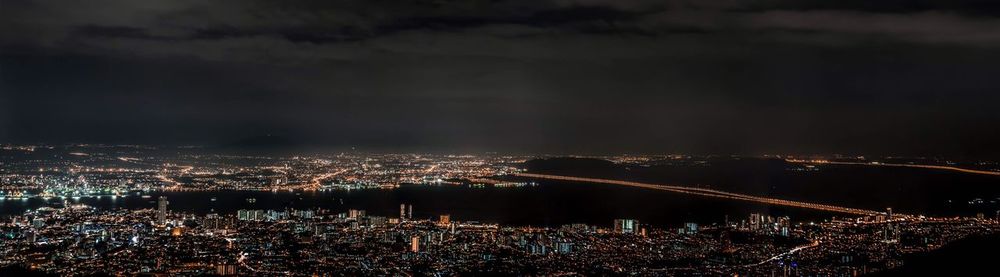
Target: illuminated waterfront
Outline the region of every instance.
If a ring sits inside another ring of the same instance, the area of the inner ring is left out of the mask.
[[[822,220],[839,214],[795,209],[673,194],[669,192],[653,192],[637,189],[585,184],[541,181],[538,186],[519,188],[506,188],[458,186],[423,186],[413,185],[392,189],[378,189],[346,191],[308,192],[211,191],[197,192],[152,192],[145,198],[134,195],[116,198],[112,197],[68,199],[71,203],[80,203],[108,209],[119,208],[154,208],[157,197],[164,196],[174,200],[171,209],[198,214],[213,213],[232,213],[240,209],[324,208],[334,210],[363,209],[374,215],[388,216],[397,213],[398,202],[412,203],[416,207],[415,214],[427,218],[442,214],[450,214],[455,218],[507,224],[546,226],[574,223],[601,223],[610,218],[628,216],[638,218],[648,223],[664,226],[689,222],[713,223],[722,221],[727,215],[732,217],[743,216],[753,212],[792,216],[802,219]],[[53,198],[45,202],[41,199],[7,200],[0,202],[0,209],[7,215],[18,214],[29,208],[37,208],[51,204],[60,205],[63,199]],[[666,214],[658,209],[673,211]],[[254,203],[246,202],[252,198]]]
[[[0,244],[1,266],[18,265],[57,274],[142,273],[248,275],[341,273],[345,274],[393,274],[397,273],[444,274],[705,274],[856,275],[902,266],[905,255],[930,251],[965,237],[994,234],[999,223],[990,219],[913,219],[889,220],[884,216],[860,217],[816,223],[797,222],[792,219],[754,213],[744,219],[735,218],[722,224],[700,225],[694,222],[672,227],[656,227],[631,218],[615,218],[611,224],[564,224],[557,227],[533,227],[502,225],[454,219],[448,213],[425,219],[413,212],[412,204],[401,203],[398,216],[378,216],[356,209],[340,212],[318,209],[249,210],[201,215],[170,211],[168,197],[160,197],[157,209],[101,210],[81,204],[33,210],[0,225],[6,237]],[[833,265],[827,263],[831,258],[842,261]]]
[[[767,157],[704,157],[680,155],[627,155],[565,158],[541,156],[394,154],[236,155],[183,153],[161,154],[151,150],[122,147],[63,146],[7,149],[0,168],[2,228],[8,239],[0,247],[8,257],[0,265],[31,268],[47,273],[139,273],[249,275],[336,273],[341,274],[637,274],[670,275],[704,274],[851,275],[875,272],[904,265],[907,256],[924,253],[965,237],[997,233],[997,192],[978,184],[992,182],[992,176],[952,170],[937,173],[936,168],[874,168],[826,163],[805,164]],[[891,208],[885,198],[862,201],[829,193],[841,189],[865,191],[873,184],[900,177],[894,170],[902,170],[928,181],[949,180],[965,187],[914,186],[906,188],[945,205],[930,210],[903,201]],[[845,184],[833,182],[866,171],[870,179]],[[754,183],[762,178],[771,184],[763,189]],[[716,179],[721,171],[730,179]]]

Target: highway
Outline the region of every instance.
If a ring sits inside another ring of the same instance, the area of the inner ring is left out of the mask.
[[[743,265],[743,267],[759,266],[764,264],[770,262],[780,259],[784,257],[795,253],[796,252],[806,249],[818,246],[820,245],[820,241],[816,240],[811,242],[807,244],[798,246],[787,251],[774,256],[766,260],[753,264]]]
[[[978,170],[961,168],[952,166],[932,165],[910,164],[895,164],[889,163],[867,162],[842,162],[822,160],[806,160],[786,159],[786,162],[795,163],[822,164],[847,165],[883,166],[898,167],[904,167],[928,169],[953,171],[965,173],[985,175],[1000,176],[1000,172],[996,171]]]
[[[330,173],[321,174],[312,178],[310,182],[302,185],[285,188],[284,189],[294,190],[294,189],[317,190],[322,187],[321,181],[344,173],[349,170],[341,170],[336,172]]]
[[[579,177],[525,173],[515,173],[514,176],[542,179],[608,184],[674,192],[679,193],[726,199],[738,200],[772,205],[792,207],[867,216],[884,214],[883,212],[823,204],[796,201],[729,192],[711,189],[671,185],[663,185],[617,180]]]

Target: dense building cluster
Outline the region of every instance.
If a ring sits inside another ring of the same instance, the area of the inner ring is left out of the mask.
[[[236,212],[195,214],[170,210],[171,200],[151,192],[215,191],[305,191],[397,188],[400,184],[514,187],[536,184],[506,175],[529,176],[518,165],[533,157],[497,155],[350,154],[299,156],[255,156],[196,153],[136,146],[6,146],[0,156],[0,201],[20,201],[43,197],[42,206],[8,216],[0,221],[0,267],[16,267],[62,275],[113,274],[226,275],[572,275],[651,275],[850,276],[899,267],[908,255],[934,250],[953,241],[975,235],[996,234],[999,218],[980,213],[975,217],[940,218],[893,214],[892,210],[852,213],[858,216],[815,222],[795,222],[791,217],[749,212],[714,224],[691,222],[676,226],[656,226],[628,218],[607,218],[607,225],[570,224],[559,226],[506,226],[443,214],[428,218],[414,217],[414,205],[399,202],[399,215],[371,214],[348,205],[336,208],[266,209],[252,205],[257,200],[251,196]],[[621,155],[600,158],[631,167],[667,165],[703,166],[706,160],[682,155],[646,156]],[[81,197],[138,197],[154,205],[152,209],[94,208],[74,200]],[[677,187],[674,192],[787,205],[800,203],[703,188]],[[811,170],[830,161],[787,161]]]
[[[0,152],[0,198],[51,197],[128,196],[130,192],[158,190],[171,191],[222,190],[288,191],[295,190],[341,190],[397,187],[401,184],[451,184],[473,180],[493,182],[483,178],[517,172],[516,166],[531,156],[485,155],[376,154],[341,153],[329,155],[295,156],[268,156],[204,154],[197,151],[173,152],[138,146],[114,146],[72,145],[68,146],[7,147]],[[501,186],[519,185],[515,183],[506,183]]]
[[[124,210],[101,210],[82,205],[39,208],[11,218],[0,225],[4,239],[0,243],[0,266],[20,266],[54,274],[139,273],[246,275],[294,274],[299,275],[491,274],[546,275],[575,274],[629,274],[822,275],[841,276],[873,272],[902,265],[906,254],[930,251],[959,238],[996,232],[997,221],[984,219],[894,219],[869,217],[835,220],[819,223],[792,223],[786,218],[774,218],[754,213],[748,219],[704,226],[689,223],[672,230],[643,225],[632,219],[609,220],[610,226],[573,224],[556,227],[520,227],[453,220],[448,214],[431,219],[412,218],[412,205],[401,204],[400,217],[369,216],[362,210],[241,210],[234,214],[195,215],[169,212],[167,199],[160,199],[157,209]]]

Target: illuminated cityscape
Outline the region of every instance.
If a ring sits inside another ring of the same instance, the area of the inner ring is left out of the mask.
[[[514,227],[470,222],[366,216],[362,210],[340,213],[323,210],[270,210],[251,217],[218,214],[198,215],[172,212],[164,225],[154,220],[153,210],[121,210],[101,211],[85,205],[71,205],[61,208],[42,208],[15,217],[2,225],[8,237],[2,243],[5,264],[24,264],[33,269],[60,274],[128,273],[211,274],[276,274],[307,275],[329,273],[356,275],[431,274],[584,274],[591,275],[622,274],[797,275],[856,275],[898,266],[905,254],[929,251],[963,237],[996,232],[996,220],[960,219],[888,220],[870,217],[813,224],[792,224],[788,219],[759,215],[725,225],[700,226],[691,222],[677,231],[644,226],[632,219],[616,219],[614,227],[572,224],[555,227]]]
[[[572,158],[537,156],[400,154],[335,154],[327,156],[245,156],[190,154],[160,155],[154,147],[78,145],[46,146],[5,146],[2,150],[3,207],[21,207],[24,212],[9,212],[0,227],[6,239],[0,244],[1,264],[52,274],[289,275],[384,275],[407,274],[467,275],[493,274],[514,275],[778,275],[782,276],[855,275],[877,272],[902,266],[909,255],[933,251],[963,238],[996,234],[1000,227],[997,215],[933,216],[918,213],[856,208],[731,192],[716,188],[546,174],[546,169],[532,168],[532,164],[556,161],[604,161],[611,165],[628,167],[675,166],[703,166],[738,159],[672,155],[579,156]],[[336,194],[440,187],[491,188],[501,192],[536,188],[550,181],[567,182],[582,186],[615,185],[693,197],[823,212],[831,215],[807,219],[762,213],[728,214],[718,221],[659,224],[633,218],[606,218],[604,224],[570,223],[526,225],[421,212],[421,206],[406,202],[391,202],[373,213],[337,200]],[[186,201],[216,202],[229,191],[319,197],[331,192],[333,207],[258,207],[259,197],[240,198],[220,210],[180,206]],[[869,162],[835,164],[827,160],[805,161],[775,157],[755,157],[762,162],[777,161],[789,166],[787,173],[815,172],[827,166],[864,166],[881,164]],[[984,172],[1000,172],[981,163],[951,166],[977,166]],[[208,199],[185,196],[193,193],[220,193]],[[127,206],[127,199],[139,200],[139,205]],[[928,170],[950,170],[927,165]]]
[[[1000,13],[1000,4],[983,0],[866,1],[862,0],[733,1],[729,0],[196,0],[0,0],[0,276],[766,276],[779,277],[998,276],[994,254],[1000,247]]]

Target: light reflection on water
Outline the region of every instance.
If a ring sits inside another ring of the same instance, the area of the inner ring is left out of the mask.
[[[615,218],[635,218],[642,222],[665,227],[674,227],[685,222],[696,222],[704,224],[723,222],[726,216],[736,221],[756,212],[778,216],[789,215],[794,220],[818,220],[828,218],[834,214],[760,205],[756,204],[675,194],[666,192],[590,184],[544,183],[540,186],[513,188],[476,188],[453,186],[406,186],[389,190],[380,189],[314,192],[205,191],[201,192],[152,192],[147,198],[130,194],[119,197],[104,196],[67,199],[56,198],[44,199],[36,198],[13,201],[9,199],[0,201],[0,215],[19,214],[29,209],[52,205],[57,206],[64,202],[85,204],[104,209],[132,209],[155,208],[158,196],[168,196],[170,210],[197,214],[216,213],[228,214],[240,209],[282,209],[286,208],[307,209],[321,208],[341,212],[351,209],[364,209],[369,215],[398,216],[399,205],[403,203],[414,205],[414,216],[418,218],[433,218],[448,213],[453,220],[489,222],[516,225],[554,226],[572,223],[607,225]]]

